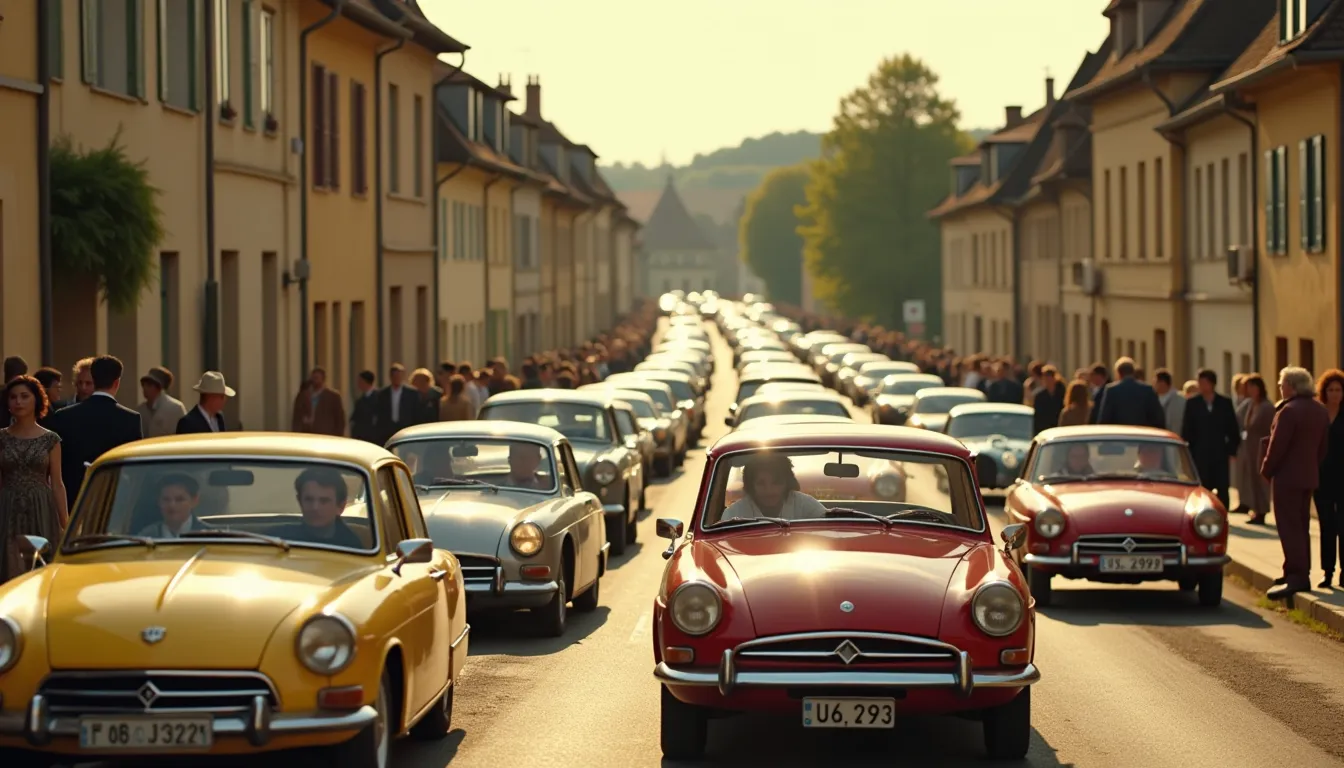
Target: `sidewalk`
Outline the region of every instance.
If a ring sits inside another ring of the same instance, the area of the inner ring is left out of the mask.
[[[1226,568],[1225,573],[1242,579],[1258,590],[1265,591],[1273,587],[1273,581],[1282,576],[1283,556],[1272,514],[1266,526],[1248,525],[1244,514],[1232,514],[1230,520],[1228,551],[1232,561]],[[1292,606],[1337,632],[1344,633],[1344,587],[1339,587],[1337,574],[1334,589],[1315,589],[1309,593],[1299,593],[1294,596]],[[1311,547],[1313,566],[1311,580],[1313,587],[1324,577],[1319,567],[1319,526],[1315,517],[1311,521]]]

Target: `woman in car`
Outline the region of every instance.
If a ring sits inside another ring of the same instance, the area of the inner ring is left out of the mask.
[[[743,497],[728,507],[720,520],[743,519],[770,517],[788,520],[813,519],[825,517],[826,509],[819,500],[801,492],[791,462],[787,456],[769,453],[761,453],[748,459],[743,470]]]

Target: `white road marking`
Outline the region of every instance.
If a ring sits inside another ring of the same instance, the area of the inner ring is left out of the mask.
[[[639,618],[630,636],[629,641],[632,644],[644,642],[651,632],[651,611],[645,611]]]

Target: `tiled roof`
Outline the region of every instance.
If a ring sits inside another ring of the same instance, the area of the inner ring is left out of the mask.
[[[704,233],[689,212],[676,190],[670,174],[662,194],[644,229],[643,243],[650,250],[713,251],[717,248]]]
[[[348,0],[342,5],[333,0],[320,0],[330,8],[340,10],[341,14],[353,22],[378,34],[393,38],[411,39],[415,34],[387,16],[374,4],[375,0]]]
[[[1329,3],[1311,23],[1305,33],[1285,43],[1279,43],[1279,15],[1277,8],[1257,35],[1212,86],[1213,93],[1221,93],[1255,79],[1280,66],[1288,65],[1296,57],[1319,59],[1344,58],[1344,2],[1335,1]]]
[[[503,153],[496,152],[493,148],[484,143],[468,139],[444,110],[436,110],[438,123],[436,129],[440,132],[439,151],[437,161],[442,162],[463,163],[487,170],[506,174],[519,178],[525,178],[540,182],[544,181],[533,172],[515,163]]]
[[[428,20],[416,0],[371,0],[374,6],[388,18],[404,25],[411,33],[416,43],[435,53],[465,53],[470,47],[453,38]]]
[[[441,61],[436,61],[434,65],[434,77],[436,82],[445,82],[455,85],[469,85],[503,101],[513,101],[517,99],[508,91],[479,79],[459,67],[455,67]]]
[[[949,195],[926,215],[935,219],[966,208],[996,199],[1003,194],[1011,197],[1017,194],[1019,170],[1024,164],[1035,167],[1029,145],[1011,169],[992,184],[987,184],[984,179],[979,179],[962,195]],[[1026,118],[1020,124],[1002,129],[984,139],[981,145],[997,143],[1029,143],[1044,123],[1048,108],[1043,107]],[[968,161],[972,154],[953,159],[953,164],[972,165]],[[988,151],[982,149],[973,154],[978,157],[980,151]]]

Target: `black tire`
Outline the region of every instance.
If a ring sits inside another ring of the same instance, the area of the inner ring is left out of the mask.
[[[635,510],[631,510],[631,505],[628,496],[628,491],[625,505],[628,512],[626,518],[625,542],[628,546],[637,542],[638,512]]]
[[[562,578],[557,584],[558,590],[551,600],[543,607],[530,609],[539,633],[547,637],[559,637],[563,636],[567,628],[568,603],[569,599],[566,583]]]
[[[1198,584],[1198,594],[1199,604],[1204,607],[1215,608],[1221,605],[1223,596],[1223,575],[1220,571],[1215,573],[1207,574],[1199,577]]]
[[[672,695],[666,686],[661,686],[660,734],[661,752],[666,759],[677,760],[694,760],[704,756],[707,738],[708,724],[707,715],[701,708],[681,702]]]
[[[424,717],[411,728],[410,735],[415,739],[425,741],[434,741],[444,739],[451,731],[455,682],[453,681],[434,708],[427,712]]]
[[[654,471],[659,478],[669,478],[673,473],[673,460],[669,454],[669,457],[660,458],[656,458],[654,462]]]
[[[1198,585],[1198,578],[1183,578],[1178,580],[1178,587],[1181,592],[1191,592],[1195,591]]]
[[[327,750],[330,764],[336,768],[387,768],[390,763],[390,755],[393,730],[391,726],[393,701],[390,693],[393,689],[391,677],[385,668],[381,678],[375,706],[378,716],[375,722],[344,743],[333,746]]]
[[[608,516],[607,521],[607,533],[608,541],[611,545],[610,554],[616,556],[624,555],[626,549],[628,533],[627,534],[628,522],[626,513],[616,516]]]
[[[601,579],[600,575],[587,590],[573,599],[572,604],[573,609],[578,612],[588,613],[596,610],[600,603],[600,583]]]
[[[1052,586],[1052,574],[1031,568],[1027,566],[1027,574],[1030,591],[1038,607],[1049,607],[1052,602],[1053,593]]]
[[[1032,730],[1031,721],[1031,687],[1023,689],[1013,700],[1004,705],[985,711],[983,721],[983,735],[986,752],[992,760],[1022,760],[1029,750]]]

